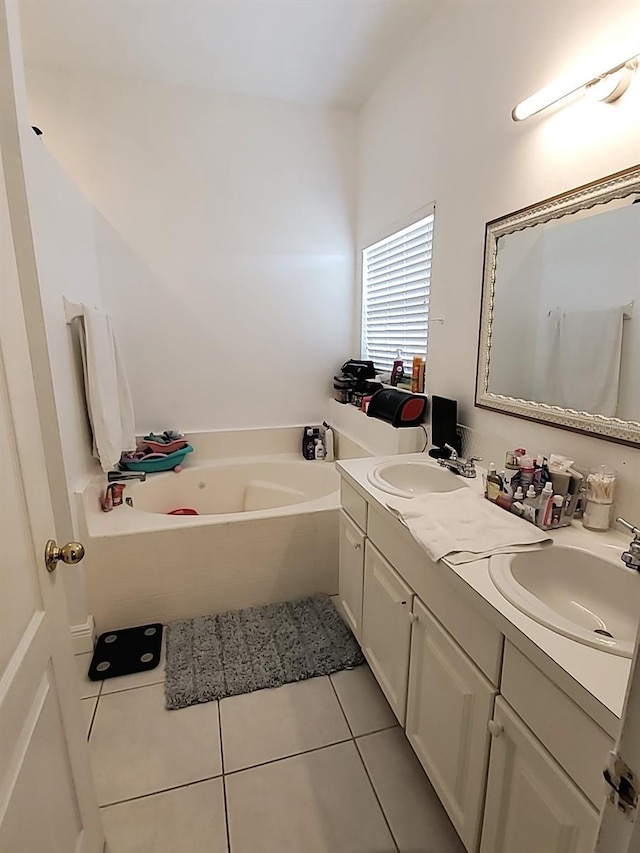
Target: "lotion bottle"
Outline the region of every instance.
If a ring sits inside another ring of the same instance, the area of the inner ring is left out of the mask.
[[[323,433],[325,456],[324,455],[325,461],[330,462],[334,461],[335,457],[335,453],[334,430],[325,422],[323,422],[324,433]]]
[[[486,479],[486,493],[488,499],[494,502],[496,501],[502,490],[502,481],[500,477],[497,473],[495,463],[490,463],[489,472]]]

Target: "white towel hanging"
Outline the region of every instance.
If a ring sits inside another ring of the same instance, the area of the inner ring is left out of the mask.
[[[112,469],[119,461],[122,452],[134,450],[136,446],[133,404],[129,387],[108,315],[98,309],[83,305],[73,305],[74,317],[70,319],[71,312],[67,312],[67,322],[77,322],[83,362],[85,390],[89,419],[93,435],[93,455],[98,459],[105,472]],[[70,303],[65,302],[65,311]]]

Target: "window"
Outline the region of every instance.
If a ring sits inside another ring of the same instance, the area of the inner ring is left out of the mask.
[[[373,360],[378,370],[390,371],[396,357],[410,363],[414,356],[426,357],[428,340],[428,319],[434,212],[363,250],[363,294],[362,339],[363,357]]]

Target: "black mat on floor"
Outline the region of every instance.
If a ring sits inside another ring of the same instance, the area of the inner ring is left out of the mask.
[[[162,643],[163,626],[160,622],[102,633],[98,638],[88,673],[89,679],[96,681],[153,669],[160,663]]]
[[[319,594],[303,599],[173,622],[167,626],[167,651],[165,689],[166,707],[173,709],[306,679],[315,676],[325,675],[362,664],[364,658],[356,640],[327,595]]]

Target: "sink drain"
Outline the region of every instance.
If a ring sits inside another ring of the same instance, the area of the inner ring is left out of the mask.
[[[594,633],[601,635],[606,637],[613,638],[613,635],[611,633],[604,629],[594,629]]]

